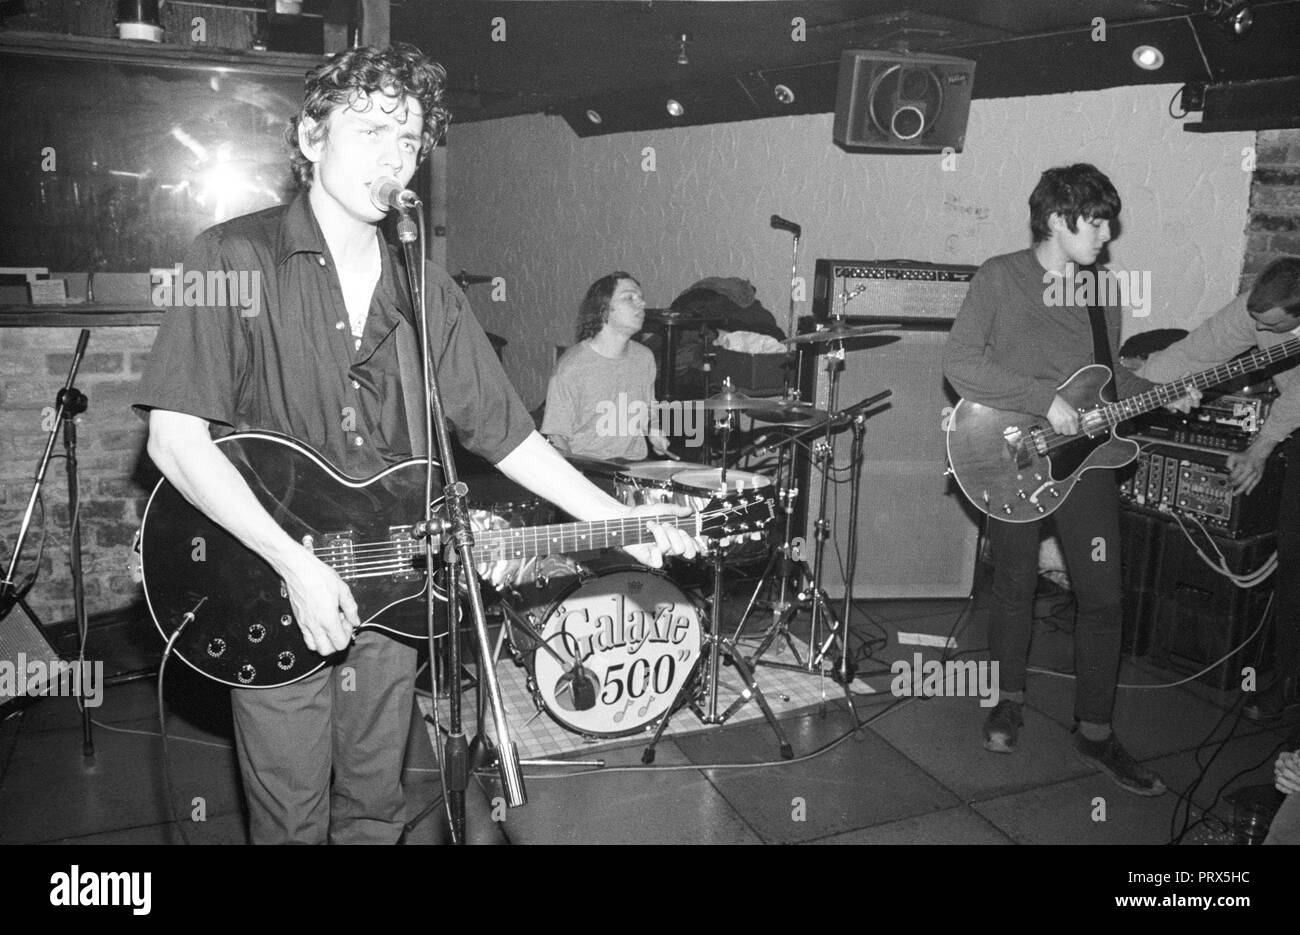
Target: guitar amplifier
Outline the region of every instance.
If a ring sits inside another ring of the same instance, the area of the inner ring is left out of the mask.
[[[1280,448],[1267,461],[1263,478],[1254,491],[1247,495],[1233,493],[1227,463],[1229,452],[1195,446],[1158,443],[1136,434],[1133,439],[1144,446],[1138,458],[1119,473],[1121,502],[1154,515],[1198,520],[1212,534],[1235,540],[1275,532],[1285,465]]]
[[[1192,531],[1195,545],[1175,522],[1121,507],[1121,530],[1125,651],[1179,672],[1197,673],[1218,662],[1198,677],[1222,691],[1240,684],[1242,668],[1270,655],[1272,625],[1263,626],[1258,637],[1248,645],[1242,645],[1261,623],[1271,595],[1271,580],[1244,590],[1206,565],[1196,549],[1215,557],[1216,549],[1229,569],[1240,576],[1261,568],[1275,549],[1275,536],[1265,535],[1235,540]],[[1218,661],[1236,649],[1228,659]]]
[[[854,596],[874,598],[948,598],[968,596],[973,583],[978,535],[978,516],[946,474],[946,418],[956,400],[942,373],[942,350],[975,268],[896,260],[880,261],[818,260],[813,319],[801,319],[800,332],[811,330],[817,318],[828,315],[839,293],[859,291],[848,303],[850,325],[889,322],[902,323],[901,335],[888,332],[846,342],[836,404],[842,409],[887,388],[893,396],[866,421]],[[827,515],[833,538],[827,543],[824,585],[831,596],[844,595],[851,494],[848,484],[832,482],[828,487]],[[828,402],[827,349],[821,345],[805,345],[799,357],[802,397],[825,409]],[[796,519],[810,553],[815,541],[813,525],[820,507],[819,478],[801,458],[797,484],[801,492]],[[845,466],[851,449],[851,433],[835,435],[834,465]],[[849,472],[837,470],[831,480],[840,482]]]
[[[849,313],[874,317],[879,321],[898,322],[912,327],[950,329],[977,266],[936,264],[909,260],[850,260],[818,259],[816,263],[812,311],[814,319],[820,321]]]

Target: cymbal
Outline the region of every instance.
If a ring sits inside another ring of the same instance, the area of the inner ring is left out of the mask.
[[[470,285],[488,283],[492,282],[493,277],[488,275],[482,275],[470,274],[462,268],[460,272],[452,277],[459,287],[463,289]]]
[[[823,329],[794,337],[784,339],[783,344],[792,345],[811,343],[820,343],[850,339],[881,331],[899,329],[902,325],[895,323],[886,323],[849,327],[838,321]]]
[[[645,313],[646,320],[660,323],[676,325],[683,324],[708,324],[722,321],[726,316],[721,313],[688,312],[671,309],[646,308]]]
[[[726,389],[706,399],[693,401],[686,404],[697,406],[706,411],[772,410],[780,408],[781,404],[779,400],[754,398],[730,389]]]
[[[827,411],[818,409],[810,404],[802,401],[782,400],[778,408],[756,412],[753,417],[755,421],[793,428],[804,428],[820,424],[830,417]]]
[[[617,462],[577,455],[567,454],[565,458],[570,464],[582,474],[601,478],[610,479],[625,469],[625,465]]]

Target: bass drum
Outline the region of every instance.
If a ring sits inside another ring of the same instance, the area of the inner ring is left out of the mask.
[[[537,706],[570,731],[594,737],[618,737],[643,731],[669,712],[685,681],[692,676],[702,649],[701,613],[697,607],[663,572],[619,563],[599,569],[593,576],[553,584],[528,607],[511,606],[512,630],[526,626],[529,633],[510,635],[516,653],[526,659],[530,684]]]

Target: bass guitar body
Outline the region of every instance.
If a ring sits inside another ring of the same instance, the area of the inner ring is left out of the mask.
[[[1080,413],[1080,435],[1058,436],[1045,418],[990,407],[963,399],[957,404],[950,419],[946,443],[952,472],[964,494],[975,506],[995,519],[1011,522],[1032,522],[1051,514],[1068,496],[1084,471],[1097,468],[1119,468],[1136,458],[1140,447],[1103,424],[1089,432],[1089,415],[1112,401],[1103,395],[1111,376],[1109,368],[1091,364],[1074,373],[1057,392]]]

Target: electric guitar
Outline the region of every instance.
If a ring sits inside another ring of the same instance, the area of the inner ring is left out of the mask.
[[[223,437],[217,443],[279,526],[337,572],[350,587],[363,626],[412,637],[425,635],[423,612],[401,613],[402,605],[422,596],[427,585],[444,601],[446,594],[427,572],[424,541],[413,536],[414,524],[424,519],[425,459],[404,460],[367,479],[348,478],[308,446],[274,432],[245,432]],[[213,680],[237,687],[269,688],[296,682],[319,669],[327,659],[306,647],[284,584],[268,563],[191,505],[164,479],[154,488],[143,516],[140,541],[145,593],[151,616],[165,640],[184,624],[174,649],[187,664]],[[771,499],[754,492],[717,497],[693,516],[638,517],[475,532],[475,563],[626,546],[654,540],[646,521],[673,525],[712,542],[759,534],[774,517]],[[441,554],[442,541],[434,536],[434,554]]]
[[[977,508],[993,518],[1009,522],[1032,522],[1051,514],[1067,497],[1083,472],[1095,468],[1120,468],[1138,456],[1140,445],[1117,434],[1117,424],[1180,399],[1189,388],[1204,389],[1299,354],[1300,338],[1292,339],[1116,402],[1108,385],[1112,375],[1109,368],[1095,364],[1080,368],[1058,388],[1058,394],[1079,412],[1079,435],[1059,436],[1044,417],[1002,410],[961,399],[952,413],[946,435],[950,469],[963,493]]]

